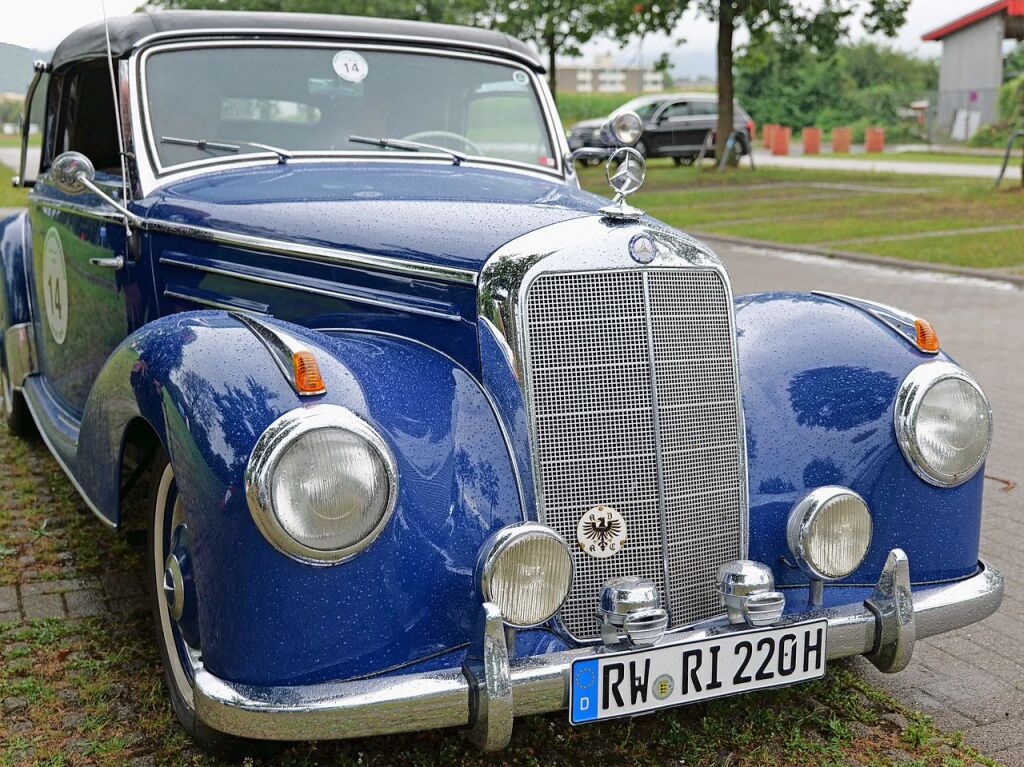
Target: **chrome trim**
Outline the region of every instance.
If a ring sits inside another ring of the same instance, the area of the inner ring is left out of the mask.
[[[544,522],[543,490],[540,483],[535,429],[530,409],[530,382],[525,372],[524,358],[528,340],[522,337],[524,295],[534,277],[543,272],[556,270],[567,272],[617,270],[626,271],[688,268],[709,269],[721,276],[729,306],[729,332],[733,345],[733,366],[736,425],[739,438],[739,515],[740,557],[748,556],[749,500],[745,422],[740,388],[733,293],[727,272],[716,254],[704,244],[680,232],[646,222],[617,222],[598,215],[590,215],[546,226],[508,242],[488,258],[481,271],[478,289],[478,316],[500,332],[512,357],[513,372],[519,381],[526,409],[538,520]],[[633,237],[642,232],[656,244],[657,254],[650,264],[640,266],[630,257],[628,244]],[[557,614],[554,620],[567,635],[571,636]],[[593,643],[601,640],[573,637],[578,642]],[[483,375],[486,389],[489,374],[484,370]],[[681,626],[668,633],[686,630]]]
[[[34,60],[33,65],[34,73],[24,99],[24,108],[22,122],[20,129],[21,138],[19,164],[18,172],[14,186],[23,187],[28,185],[26,179],[28,144],[30,135],[31,119],[31,109],[37,87],[43,75],[49,73],[50,67],[47,62],[40,60]],[[40,128],[45,133],[45,118]]]
[[[977,381],[967,372],[953,363],[937,360],[922,364],[913,369],[900,385],[896,398],[894,410],[894,424],[898,443],[905,459],[919,477],[930,484],[942,487],[955,487],[967,481],[974,476],[984,463],[990,450],[993,436],[993,419],[991,406],[987,397]],[[970,470],[960,475],[946,475],[924,464],[916,436],[916,424],[920,406],[925,396],[935,384],[947,379],[956,379],[966,383],[977,391],[985,404],[988,424],[988,437],[986,447]]]
[[[787,543],[791,554],[801,569],[814,581],[828,581],[840,579],[855,571],[863,562],[869,549],[873,535],[873,520],[870,509],[866,502],[859,494],[848,488],[841,486],[822,486],[811,491],[794,506],[788,518],[786,532]],[[803,544],[815,519],[820,511],[828,505],[842,499],[851,499],[859,503],[867,514],[869,529],[868,539],[860,558],[854,567],[847,573],[834,576],[826,575],[812,562],[805,555]]]
[[[822,291],[812,291],[812,294],[828,298],[854,307],[868,314],[893,330],[902,338],[907,341],[918,351],[932,355],[938,354],[939,350],[921,349],[917,342],[917,333],[915,321],[920,318],[893,307],[875,302],[846,295]]]
[[[896,548],[889,553],[880,578],[871,597],[865,601],[865,606],[874,613],[879,630],[878,646],[874,652],[868,654],[867,658],[882,672],[891,673],[901,671],[909,665],[916,641],[916,626],[908,558],[902,549]]]
[[[133,88],[139,108],[132,111],[134,125],[138,125],[143,141],[136,144],[147,146],[149,179],[155,187],[157,180],[191,169],[218,167],[240,161],[258,158],[278,160],[275,153],[247,153],[242,157],[217,157],[165,167],[161,164],[147,109],[145,63],[151,54],[173,50],[183,50],[204,48],[255,47],[287,47],[334,48],[337,43],[308,39],[296,41],[293,34],[285,31],[282,39],[273,39],[273,31],[213,30],[214,39],[201,39],[175,43],[170,42],[152,46],[137,44],[138,52],[132,56],[134,64]],[[522,69],[530,79],[544,120],[555,166],[550,168],[511,160],[474,156],[472,162],[488,166],[513,167],[544,177],[565,180],[566,174],[561,148],[565,141],[556,112],[552,111],[552,101],[545,97],[547,86],[532,67]],[[361,42],[348,45],[356,50],[380,50],[459,59],[475,60],[511,66],[507,56],[496,56],[462,50],[458,51],[370,42]],[[334,158],[377,159],[381,157],[393,158],[395,154],[387,152],[347,152],[295,151],[295,157],[314,157],[321,161]],[[418,152],[423,159],[442,160],[447,165],[451,164],[450,155]],[[364,35],[365,40],[381,39],[374,35]],[[145,182],[142,189],[147,193],[152,191]],[[137,154],[137,165],[142,165]]]
[[[278,279],[250,274],[239,270],[215,266],[168,256],[160,256],[159,263],[199,271],[205,273],[229,277],[248,282],[293,290],[332,298],[353,303],[376,306],[406,313],[432,317],[446,320],[458,321],[463,318],[454,308],[450,311],[437,310],[403,304],[397,301],[365,297],[339,290],[310,286],[282,279]]]
[[[258,439],[250,457],[245,473],[246,497],[252,518],[264,536],[278,551],[298,561],[311,565],[326,566],[335,565],[352,558],[369,546],[379,535],[390,520],[397,503],[397,487],[398,477],[396,461],[387,443],[371,425],[351,411],[341,406],[321,403],[298,408],[285,413],[272,423]],[[273,509],[272,490],[273,471],[279,459],[297,438],[319,429],[344,429],[360,437],[380,456],[389,485],[388,500],[382,517],[367,536],[352,545],[333,551],[313,549],[298,542],[288,534],[278,520]]]
[[[478,275],[475,270],[441,266],[335,248],[301,244],[280,240],[152,219],[148,219],[146,227],[149,231],[190,238],[212,243],[278,255],[317,260],[336,265],[392,273],[433,280],[472,285],[476,284]]]
[[[17,390],[21,388],[24,381],[28,376],[38,373],[38,360],[32,322],[13,324],[4,331],[4,345],[5,357],[9,380],[13,389]]]
[[[53,200],[44,196],[33,195],[33,200],[45,214],[51,215],[50,211],[57,211],[96,220],[117,224],[124,224],[124,217],[116,211],[91,207],[70,202]]]
[[[662,607],[662,599],[655,582],[636,576],[625,576],[613,579],[602,586],[598,599],[596,613],[603,645],[611,649],[620,649],[624,647],[645,647],[653,645],[660,641],[669,624],[668,611]]]
[[[195,702],[197,717],[213,729],[233,735],[271,740],[296,740],[350,738],[449,727],[475,726],[478,721],[470,706],[470,682],[461,667],[357,681],[282,687],[261,687],[224,681],[200,667],[195,676]],[[919,589],[910,595],[918,639],[961,628],[989,616],[999,608],[1003,592],[1003,578],[996,570],[981,563],[978,574],[950,585]],[[566,709],[569,700],[571,663],[575,660],[596,657],[605,649],[588,647],[548,654],[507,660],[512,695],[511,716],[516,717]],[[876,614],[859,602],[783,616],[776,625],[783,626],[816,619],[827,619],[826,655],[829,660],[882,650],[880,638],[889,637]],[[680,634],[666,635],[661,644],[683,642],[749,630],[747,626],[732,626],[723,617],[718,623]],[[499,679],[504,673],[504,664],[492,623],[492,665]],[[494,722],[497,710],[488,711],[487,730],[493,732],[511,724]]]
[[[478,585],[482,601],[486,603],[497,603],[496,595],[492,589],[492,580],[495,568],[502,555],[515,543],[532,538],[547,538],[556,541],[564,552],[568,561],[569,576],[565,591],[555,608],[541,619],[530,623],[513,621],[510,616],[505,616],[504,622],[508,626],[515,629],[537,626],[546,622],[558,611],[568,595],[574,575],[574,563],[569,551],[569,547],[563,537],[549,527],[533,521],[526,521],[506,526],[489,537],[482,546],[478,555],[475,571],[475,581]]]
[[[510,743],[513,726],[513,688],[510,667],[511,652],[503,624],[503,617],[497,606],[489,602],[484,602],[479,613],[473,641],[468,650],[462,669],[468,685],[469,708],[468,716],[473,725],[467,733],[471,741],[484,751],[500,750]]]
[[[457,39],[422,35],[417,36],[348,31],[311,30],[283,28],[276,29],[258,28],[247,29],[241,28],[208,28],[206,29],[185,29],[153,33],[138,40],[132,48],[136,51],[158,42],[185,37],[211,37],[220,40],[233,37],[295,37],[330,38],[338,40],[356,39],[361,40],[380,40],[393,41],[404,44],[425,44],[451,46],[466,51],[482,50],[506,58],[513,58],[543,72],[543,67],[538,60],[510,47],[494,46],[483,43],[469,43]]]
[[[236,303],[231,303],[227,301],[221,301],[183,292],[166,287],[162,295],[169,298],[186,301],[208,307],[233,312],[252,312],[264,315],[269,313],[269,307],[264,304],[257,304],[253,302],[246,302],[254,304],[250,309],[240,305],[242,300],[238,299]]]
[[[171,617],[176,621],[180,620],[183,614],[184,606],[184,586],[179,562],[173,551],[166,558],[163,582],[164,599]]]
[[[726,607],[729,620],[733,625],[746,623],[752,626],[768,626],[776,622],[782,615],[785,604],[785,596],[775,589],[774,576],[770,568],[761,563],[749,560],[739,560],[722,565],[718,572],[718,587],[723,606]]]
[[[242,313],[232,312],[231,316],[250,330],[265,347],[290,385],[298,396],[319,396],[326,392],[325,385],[315,391],[300,390],[296,378],[294,357],[297,353],[312,351],[309,344],[304,343],[289,333],[263,321]]]

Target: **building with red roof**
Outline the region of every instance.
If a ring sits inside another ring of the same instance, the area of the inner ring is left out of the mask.
[[[998,91],[1003,81],[1003,42],[1007,39],[1024,40],[1024,0],[998,0],[948,22],[924,35],[923,41],[941,41],[943,46],[940,70],[938,121],[939,126],[955,133],[971,134],[981,124],[993,122],[998,116],[997,101]]]

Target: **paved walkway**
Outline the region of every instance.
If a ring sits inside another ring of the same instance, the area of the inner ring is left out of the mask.
[[[1024,392],[1024,359],[1018,328],[1024,319],[1024,291],[1004,283],[925,272],[914,272],[823,258],[720,244],[717,248],[729,269],[737,293],[766,290],[827,290],[868,297],[913,311],[933,321],[944,348],[979,379],[990,398],[995,415],[995,439],[986,469],[985,508],[982,530],[982,555],[1000,568],[1006,579],[1006,595],[1001,611],[980,624],[919,642],[911,666],[900,675],[881,675],[868,662],[858,659],[855,667],[872,682],[891,691],[910,706],[932,715],[941,728],[963,731],[968,742],[1011,767],[1024,765],[1024,568]]]
[[[758,167],[770,167],[869,172],[879,172],[908,175],[949,176],[990,179],[994,184],[999,172],[999,165],[967,163],[910,161],[875,159],[855,159],[836,156],[820,155],[812,157],[804,156],[775,156],[762,149],[755,149],[754,161]],[[1004,183],[1020,182],[1021,178],[1020,155],[1018,150],[1011,159],[1011,164],[1004,178]]]

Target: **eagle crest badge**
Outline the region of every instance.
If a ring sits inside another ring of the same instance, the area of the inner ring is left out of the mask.
[[[625,543],[627,534],[627,526],[624,518],[614,507],[599,505],[585,512],[577,524],[577,539],[581,549],[589,555],[596,558],[608,558],[617,553]]]

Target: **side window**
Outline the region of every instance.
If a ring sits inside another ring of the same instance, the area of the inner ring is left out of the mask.
[[[687,116],[691,114],[690,104],[687,102],[676,102],[665,109],[665,110],[662,114],[662,119]]]
[[[106,60],[99,59],[85,63],[72,65],[57,81],[59,103],[51,157],[67,151],[77,151],[88,157],[98,171],[120,174],[120,166],[116,116],[111,85]]]
[[[691,105],[691,114],[695,115],[706,116],[717,114],[717,106],[714,102],[708,101],[703,101],[699,102],[693,102]]]

